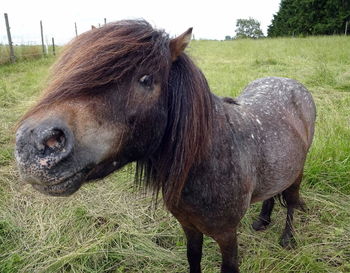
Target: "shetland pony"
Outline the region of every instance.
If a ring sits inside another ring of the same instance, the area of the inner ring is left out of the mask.
[[[263,201],[259,219],[252,224],[255,230],[265,229],[269,225],[275,197],[281,195],[287,208],[286,224],[281,240],[282,246],[288,246],[293,242],[292,224],[294,208],[304,208],[299,193],[305,160],[313,138],[315,119],[315,106],[311,96],[304,86],[292,79],[272,77],[259,79],[249,84],[237,99],[221,98],[211,93],[205,77],[184,50],[190,41],[192,29],[171,40],[165,32],[155,29],[145,21],[127,20],[109,24],[100,28],[93,29],[79,36],[68,45],[53,69],[51,79],[41,98],[20,120],[16,136],[16,158],[22,178],[39,191],[49,195],[62,196],[73,194],[85,182],[102,178],[131,162],[136,162],[136,181],[153,190],[156,196],[161,193],[166,207],[176,218],[182,226],[187,238],[187,254],[191,273],[201,272],[200,265],[202,253],[203,234],[210,236],[219,244],[222,255],[221,272],[239,272],[237,257],[237,227],[251,203]]]

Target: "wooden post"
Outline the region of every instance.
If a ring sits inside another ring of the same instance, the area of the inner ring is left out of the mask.
[[[107,23],[106,18],[104,18],[104,25],[108,24]]]
[[[75,30],[76,38],[78,36],[77,27],[76,21],[75,23]]]
[[[53,36],[52,38],[52,45],[53,53],[54,57],[56,55],[55,48],[55,44]]]
[[[347,35],[348,25],[349,21],[346,21],[345,30],[345,35]]]
[[[10,60],[11,62],[15,62],[16,60],[14,52],[12,40],[11,35],[9,23],[8,17],[7,13],[4,13],[5,20],[7,32],[8,41],[10,50]]]
[[[40,23],[41,35],[42,47],[43,55],[45,56],[46,54],[44,41],[43,30],[42,22],[40,19]]]

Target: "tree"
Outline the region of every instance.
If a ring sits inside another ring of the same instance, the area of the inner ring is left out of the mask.
[[[345,0],[281,0],[279,11],[273,17],[272,23],[268,28],[268,36],[270,37],[298,35],[324,35],[341,34],[345,32],[346,22],[350,20],[350,0]]]
[[[236,34],[235,38],[253,38],[255,39],[264,37],[264,35],[261,29],[260,28],[260,23],[256,20],[252,18],[248,18],[250,19],[238,19],[236,23],[236,31],[235,29]]]

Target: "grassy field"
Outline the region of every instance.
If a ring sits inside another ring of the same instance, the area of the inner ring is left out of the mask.
[[[132,166],[101,181],[84,186],[79,192],[68,198],[55,198],[43,196],[20,182],[16,170],[13,155],[14,136],[13,127],[17,119],[35,100],[45,83],[49,66],[54,62],[53,57],[9,65],[0,65],[0,273],[21,272],[187,272],[185,241],[181,229],[174,218],[161,207],[152,208],[151,197],[134,189],[132,181]],[[315,138],[306,166],[302,194],[309,208],[308,213],[296,212],[295,223],[297,247],[291,250],[284,250],[277,244],[284,225],[286,209],[276,205],[270,229],[263,232],[254,232],[250,225],[259,212],[260,204],[253,205],[239,226],[239,253],[242,272],[298,273],[350,272],[350,183],[349,179],[350,163],[350,37],[322,37],[227,41],[193,41],[189,51],[206,75],[214,93],[225,96],[237,96],[250,81],[263,76],[282,76],[296,79],[303,83],[313,94],[318,110]],[[218,272],[221,259],[217,245],[211,238],[205,238],[202,266],[204,273]]]
[[[14,52],[15,58],[17,61],[21,61],[25,60],[25,61],[37,59],[41,58],[43,56],[42,47],[41,45],[14,45]],[[8,45],[6,45],[0,44],[0,65],[10,63],[10,49]],[[49,55],[53,55],[53,48],[54,47],[50,46],[47,49],[47,54]],[[59,47],[56,46],[55,51],[59,50]]]

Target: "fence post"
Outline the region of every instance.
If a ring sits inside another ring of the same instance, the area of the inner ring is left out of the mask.
[[[345,30],[345,37],[347,35],[348,25],[349,21],[346,21]]]
[[[74,24],[75,24],[75,30],[76,38],[78,36],[77,27],[76,21]]]
[[[8,17],[7,13],[4,13],[5,20],[7,32],[8,41],[10,50],[10,60],[11,62],[15,62],[16,60],[14,53],[13,45],[11,35],[10,28],[9,24]]]
[[[52,43],[53,53],[54,57],[56,55],[55,48],[55,44],[53,36],[52,38]]]
[[[46,54],[44,41],[43,30],[42,22],[40,19],[40,23],[41,35],[42,47],[43,55],[45,56]]]
[[[104,25],[108,24],[107,23],[106,18],[104,18]]]

